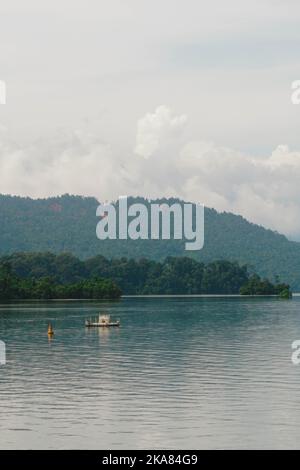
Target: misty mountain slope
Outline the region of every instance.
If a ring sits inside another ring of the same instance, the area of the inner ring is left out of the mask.
[[[23,251],[27,252],[50,251],[55,253],[70,252],[82,259],[101,254],[109,258],[131,257],[136,258],[146,257],[157,260],[161,260],[168,256],[190,256],[195,259],[207,262],[219,259],[236,260],[251,267],[261,275],[273,279],[277,275],[284,281],[288,282],[294,290],[300,290],[300,243],[289,241],[285,236],[251,223],[242,217],[229,213],[219,213],[212,209],[205,208],[205,247],[199,251],[185,251],[184,241],[138,240],[98,240],[96,236],[96,226],[99,219],[96,217],[97,199],[65,195],[60,197],[34,200],[28,198],[0,195],[0,255]],[[131,198],[130,202],[148,202],[141,198]],[[178,201],[172,198],[169,203]],[[164,199],[159,202],[169,202]]]

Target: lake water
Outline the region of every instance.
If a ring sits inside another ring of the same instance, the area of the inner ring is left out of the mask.
[[[300,337],[300,297],[285,302],[274,298],[125,298],[118,302],[77,302],[21,303],[0,306],[0,340],[5,341],[7,349],[7,364],[0,367],[0,449],[64,449],[165,448],[169,449],[254,448],[300,448],[300,367],[291,363],[291,343]],[[120,318],[122,327],[109,329],[85,329],[83,320],[97,314],[98,310],[106,310],[115,318]],[[56,334],[52,340],[48,340],[47,325],[50,320],[53,324]]]

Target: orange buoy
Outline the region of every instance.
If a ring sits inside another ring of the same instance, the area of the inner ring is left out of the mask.
[[[52,326],[49,322],[48,329],[48,336],[52,336],[51,337],[54,335],[54,331]]]

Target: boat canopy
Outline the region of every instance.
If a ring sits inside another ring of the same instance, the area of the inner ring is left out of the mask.
[[[108,323],[110,320],[110,315],[106,314],[99,314],[99,323]]]

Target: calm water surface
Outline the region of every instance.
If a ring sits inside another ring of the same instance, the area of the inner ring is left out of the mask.
[[[116,303],[66,302],[9,304],[0,306],[0,339],[7,343],[7,364],[0,367],[0,449],[26,448],[72,448],[100,449],[109,448],[196,448],[300,448],[300,367],[291,363],[291,343],[300,337],[300,298],[295,297],[292,301],[283,301],[273,298],[128,298]],[[121,321],[120,329],[85,329],[84,319],[96,315],[99,310],[106,310]],[[50,320],[55,328],[55,339],[48,340],[46,327]]]

